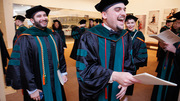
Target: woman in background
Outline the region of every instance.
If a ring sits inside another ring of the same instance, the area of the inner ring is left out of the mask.
[[[144,36],[142,32],[135,29],[136,22],[138,18],[132,15],[128,15],[126,18],[125,23],[126,30],[130,33],[132,41],[132,48],[131,55],[133,56],[132,60],[135,65],[136,68],[134,74],[132,75],[135,75],[137,70],[139,69],[139,67],[147,66],[147,50],[145,42],[145,40]],[[132,95],[133,93],[133,91],[134,85],[130,86],[129,86],[126,92],[127,93],[129,94],[127,95]]]
[[[67,48],[66,43],[64,32],[63,33],[61,22],[57,20],[53,20],[53,22],[54,22],[52,26],[53,32],[55,32],[59,34],[63,42],[63,48]]]

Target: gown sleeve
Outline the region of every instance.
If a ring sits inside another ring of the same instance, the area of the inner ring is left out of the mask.
[[[109,69],[104,69],[106,68],[102,67],[98,56],[98,40],[96,35],[92,34],[89,32],[85,32],[82,36],[80,40],[79,47],[77,51],[77,60],[76,64],[77,70],[77,75],[79,83],[80,88],[83,96],[89,98],[93,98],[97,97],[97,96],[107,85],[111,75],[113,71]]]
[[[33,54],[33,50],[32,46],[30,42],[30,39],[32,42],[32,39],[28,38],[30,36],[21,36],[17,41],[14,46],[13,49],[10,60],[8,66],[7,72],[7,76],[6,79],[8,84],[7,85],[11,86],[16,89],[21,89],[19,88],[30,90],[28,91],[32,91],[36,89],[37,89],[36,82],[35,84],[35,79],[34,70],[33,70],[35,66],[33,65],[35,61],[33,61],[34,58],[32,54]]]

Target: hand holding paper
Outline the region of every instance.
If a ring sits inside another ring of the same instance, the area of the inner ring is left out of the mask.
[[[154,38],[163,43],[164,42],[171,44],[173,44],[177,42],[180,42],[180,37],[175,34],[170,30],[166,30],[157,35],[149,35],[149,37]]]
[[[155,85],[164,85],[173,86],[177,86],[177,84],[164,80],[156,77],[150,74],[146,73],[140,73],[142,74],[138,74],[134,76],[134,78],[140,80],[142,84]]]

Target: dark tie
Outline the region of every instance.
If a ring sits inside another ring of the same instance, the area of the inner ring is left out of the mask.
[[[119,36],[121,34],[122,30],[117,31],[117,32],[112,30],[112,28],[109,33],[109,36],[114,35],[118,35]]]

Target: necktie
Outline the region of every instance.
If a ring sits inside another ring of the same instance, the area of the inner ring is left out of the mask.
[[[122,30],[116,31],[118,32],[111,30],[110,29],[109,36],[114,35],[118,35],[119,36],[121,34]]]

